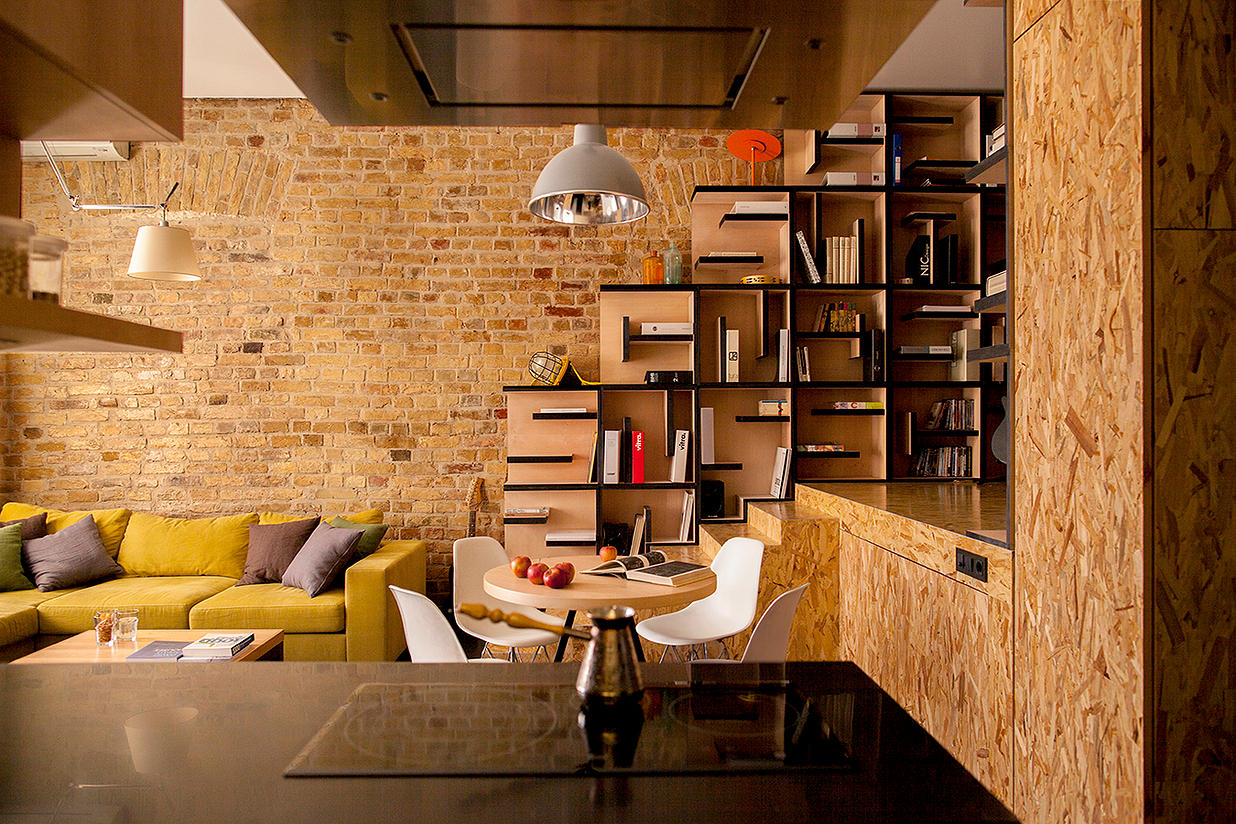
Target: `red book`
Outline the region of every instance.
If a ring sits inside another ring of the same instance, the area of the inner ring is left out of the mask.
[[[632,472],[631,481],[634,483],[643,483],[645,479],[644,431],[634,430],[631,434],[631,452],[632,464],[631,468]]]

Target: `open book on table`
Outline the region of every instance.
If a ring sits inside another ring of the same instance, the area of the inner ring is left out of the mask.
[[[622,556],[589,569],[579,571],[585,574],[607,575],[625,578],[628,571],[644,568],[664,563],[668,560],[666,554],[659,550],[653,550],[645,553]]]

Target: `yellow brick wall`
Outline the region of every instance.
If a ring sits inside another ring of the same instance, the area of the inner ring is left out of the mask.
[[[571,142],[571,128],[333,128],[304,101],[186,100],[183,144],[138,144],[127,164],[66,164],[71,190],[89,202],[153,202],[180,178],[170,217],[191,230],[205,277],[195,285],[160,285],[125,277],[136,228],[154,220],[150,213],[72,213],[45,164],[24,164],[23,217],[70,242],[64,304],[185,332],[184,355],[7,355],[0,384],[6,423],[3,496],[56,507],[118,505],[168,514],[201,515],[263,508],[307,513],[373,505],[385,510],[397,536],[429,540],[431,593],[445,594],[451,541],[466,530],[464,499],[471,478],[483,476],[488,497],[477,530],[501,538],[501,484],[506,473],[503,383],[521,383],[528,356],[540,349],[569,353],[586,377],[597,375],[598,285],[637,281],[640,257],[673,241],[689,251],[689,197],[694,185],[745,183],[748,170],[725,151],[722,131],[611,129],[610,140],[637,168],[649,191],[653,214],[634,226],[572,229],[533,219],[525,210],[527,196],[543,164]],[[781,181],[780,161],[759,167],[762,184]]]

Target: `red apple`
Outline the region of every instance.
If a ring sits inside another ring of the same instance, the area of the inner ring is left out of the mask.
[[[574,580],[576,570],[573,564],[569,562],[562,562],[555,565],[554,568],[562,570],[566,576],[566,583],[569,584]]]
[[[545,564],[541,562],[531,564],[527,569],[526,576],[531,583],[540,585],[544,583],[544,576],[549,567]]]
[[[618,553],[617,548],[611,545],[607,545],[600,548],[599,556],[602,562],[608,562],[616,559]]]
[[[552,567],[545,571],[545,585],[551,589],[561,589],[572,581],[567,576],[567,571],[560,566]]]
[[[518,556],[510,562],[511,569],[517,578],[526,578],[529,567],[531,564],[531,559],[527,556]]]

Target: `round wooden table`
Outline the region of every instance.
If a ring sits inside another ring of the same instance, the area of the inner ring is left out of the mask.
[[[677,587],[627,580],[619,577],[583,574],[581,570],[599,565],[602,561],[594,554],[552,558],[553,563],[568,561],[576,566],[577,574],[571,584],[561,589],[553,589],[515,576],[508,565],[495,567],[486,572],[483,579],[484,590],[489,594],[506,602],[543,609],[567,610],[566,626],[571,628],[577,611],[612,605],[628,606],[636,610],[684,605],[712,594],[716,588],[715,576]],[[554,661],[561,661],[566,648],[567,636],[561,636]],[[644,660],[638,636],[632,632],[639,660]]]

